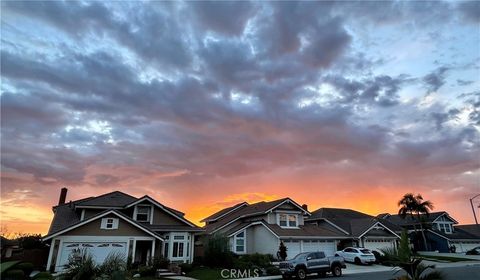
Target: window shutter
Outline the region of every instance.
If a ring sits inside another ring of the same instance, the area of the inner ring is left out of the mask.
[[[106,218],[102,218],[101,223],[101,229],[105,229],[106,228],[106,224],[107,220]]]
[[[118,229],[119,221],[119,219],[117,218],[113,220],[113,227],[114,229]]]

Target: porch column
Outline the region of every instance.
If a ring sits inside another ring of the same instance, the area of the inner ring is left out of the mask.
[[[152,242],[152,247],[151,256],[151,260],[153,261],[155,254],[155,245],[156,241],[155,238]]]

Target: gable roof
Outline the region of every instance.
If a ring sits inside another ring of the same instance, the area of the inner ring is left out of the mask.
[[[111,214],[115,215],[125,221],[147,233],[152,236],[163,241],[163,238],[145,226],[131,219],[127,216],[120,212],[116,210],[105,210],[89,218],[82,221],[79,221],[64,228],[55,232],[50,233],[42,239],[45,241],[74,229],[82,226],[103,217]]]
[[[350,209],[336,208],[321,208],[313,211],[311,216],[305,220],[306,223],[314,221],[323,220],[330,222],[336,225],[340,228],[354,237],[361,237],[376,225],[379,224],[395,235],[402,230],[399,226],[393,224],[367,214]]]
[[[183,217],[183,213],[175,210],[171,211],[174,209],[165,206],[147,195],[146,195],[142,197],[125,206],[125,208],[128,208],[141,203],[145,201],[147,201],[151,203],[160,208],[169,214],[181,221],[191,226],[192,227],[197,227],[197,226],[187,220]],[[177,213],[181,213],[180,215]]]
[[[133,205],[137,202],[143,201],[147,198],[154,204],[162,208],[163,211],[181,221],[191,228],[196,230],[200,228],[184,218],[184,213],[164,205],[147,196],[145,196],[139,199],[125,193],[118,191],[112,192],[95,197],[91,197],[74,201],[59,205],[53,207],[54,215],[53,219],[48,232],[49,235],[77,223],[81,220],[80,214],[75,209],[91,208],[108,210],[117,209],[117,210],[126,209],[129,205]]]
[[[252,204],[249,204],[235,211],[226,214],[220,219],[217,222],[206,225],[204,228],[208,234],[214,233],[224,227],[242,218],[260,215],[263,215],[277,208],[285,203],[291,203],[300,210],[309,216],[311,213],[304,209],[294,201],[287,197],[288,198],[284,198],[267,202],[264,201]]]
[[[382,219],[389,221],[394,224],[401,226],[407,226],[417,224],[421,223],[417,217],[412,218],[409,214],[404,218],[397,214],[394,215],[384,216]],[[433,212],[428,215],[424,214],[420,214],[420,219],[424,219],[426,223],[431,223],[433,222],[442,216],[446,216],[450,219],[455,223],[459,223],[446,213],[448,212],[442,211],[439,212]]]

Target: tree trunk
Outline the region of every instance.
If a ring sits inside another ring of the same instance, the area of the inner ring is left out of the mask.
[[[424,249],[427,251],[429,251],[429,247],[428,249],[426,238],[423,227],[422,222],[420,219],[420,215],[418,215],[418,218],[420,225],[421,232],[424,245]]]

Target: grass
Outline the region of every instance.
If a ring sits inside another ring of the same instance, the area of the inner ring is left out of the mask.
[[[466,258],[454,257],[440,256],[422,255],[419,257],[429,260],[436,260],[452,262],[470,261],[472,261],[472,259]]]
[[[186,274],[187,277],[189,277],[201,280],[213,280],[222,279],[221,275],[220,270],[216,269],[206,268],[198,268]]]

